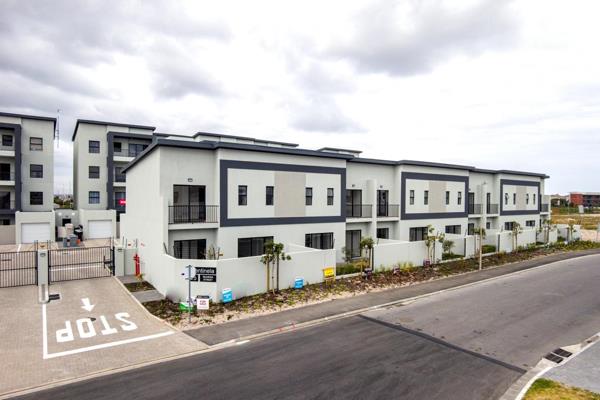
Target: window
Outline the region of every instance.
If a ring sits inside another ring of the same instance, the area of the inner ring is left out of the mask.
[[[458,193],[457,200],[457,204],[460,205],[462,204],[462,193],[460,190]]]
[[[536,202],[536,194],[533,194],[533,203],[535,206]]]
[[[30,205],[43,205],[43,192],[30,192]]]
[[[415,227],[409,229],[409,240],[412,241],[421,241],[426,240],[426,239],[428,235],[428,228],[426,227]]]
[[[526,226],[529,227],[535,227],[536,225],[536,221],[534,220],[530,220],[526,221]]]
[[[361,240],[361,230],[346,230],[346,242],[345,249],[346,257],[352,258],[356,258],[361,256],[360,242]]]
[[[445,233],[450,234],[461,234],[461,225],[449,225],[445,226]]]
[[[114,178],[115,182],[126,182],[126,174],[124,173],[123,172],[124,167],[115,167],[114,170]]]
[[[376,235],[377,238],[382,239],[389,239],[389,228],[377,228]]]
[[[196,239],[192,240],[175,240],[173,248],[174,257],[180,259],[205,259],[206,249],[206,239]]]
[[[100,153],[100,142],[98,141],[89,140],[89,153]]]
[[[148,145],[147,144],[143,144],[129,143],[129,147],[128,154],[131,157],[136,157],[148,147]]]
[[[505,222],[505,223],[504,227],[506,231],[511,231],[513,230],[514,222]]]
[[[328,188],[327,191],[327,205],[330,206],[334,204],[334,189],[332,188]]]
[[[513,193],[513,205],[516,205],[516,197],[517,197],[516,193]]]
[[[505,193],[505,205],[508,205],[509,194],[507,193]]]
[[[410,190],[409,199],[409,203],[410,205],[414,205],[415,197],[415,192],[414,190]]]
[[[43,151],[43,138],[33,137],[31,137],[30,140],[30,151]]]
[[[2,146],[12,147],[13,145],[13,136],[11,135],[2,135]]]
[[[362,217],[362,190],[357,190],[348,189],[346,192],[346,217]]]
[[[98,191],[89,191],[88,194],[88,203],[91,204],[99,204],[100,202],[100,192]]]
[[[120,142],[113,142],[113,152],[116,153],[121,153],[122,149],[122,143]]]
[[[99,166],[89,166],[88,169],[88,175],[89,179],[99,179]]]
[[[426,190],[424,192],[424,205],[428,205],[429,192],[430,191]]]
[[[312,205],[313,195],[313,191],[312,187],[306,187],[305,190],[305,204],[308,206]]]
[[[265,254],[265,244],[270,241],[273,241],[273,237],[271,236],[269,237],[262,237],[246,238],[242,238],[238,239],[238,258],[245,257],[259,256]]]
[[[528,206],[529,202],[529,197],[530,197],[528,192],[527,194],[526,192],[526,203]]]
[[[445,201],[446,205],[449,205],[450,203],[450,191],[446,191],[445,194]]]
[[[11,225],[10,223],[10,219],[2,219],[2,225]]]
[[[489,222],[486,222],[486,229],[489,229],[487,230],[491,229],[491,222],[487,221]]]
[[[247,204],[247,186],[245,185],[239,185],[238,188],[238,205],[242,206],[246,206]]]
[[[468,233],[468,235],[472,236],[474,235],[474,231],[475,227],[474,228],[474,223],[469,223],[467,227],[468,229],[467,235]]]
[[[305,246],[308,247],[318,249],[333,249],[334,240],[333,239],[333,232],[329,233],[310,233],[305,235]]]
[[[33,178],[43,178],[43,165],[37,164],[30,164],[30,177]]]
[[[114,201],[115,207],[118,211],[123,210],[125,209],[126,205],[126,192],[115,192],[114,195]]]
[[[274,204],[274,187],[272,186],[266,186],[266,197],[265,204],[269,206]]]
[[[388,198],[389,200],[389,191],[387,190],[377,190],[377,216],[380,217],[385,217],[390,216],[389,203]]]

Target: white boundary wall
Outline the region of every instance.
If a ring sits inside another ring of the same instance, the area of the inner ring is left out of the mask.
[[[418,241],[412,242],[387,240],[383,243],[380,239],[380,243],[374,246],[374,257],[373,264],[375,269],[385,268],[389,268],[399,263],[409,262],[416,266],[422,266],[424,261],[428,258],[427,249],[425,241]],[[442,252],[442,248],[441,243],[436,242],[436,259],[441,260]]]
[[[557,236],[563,237],[566,241],[567,240],[568,228],[568,224],[557,224]],[[581,238],[581,225],[574,225],[574,230],[572,240],[580,240]]]

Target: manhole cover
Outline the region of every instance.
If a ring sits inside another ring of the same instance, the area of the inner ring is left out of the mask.
[[[567,358],[571,356],[572,354],[571,352],[564,350],[560,348],[555,350],[554,349],[553,353],[564,358]]]
[[[557,363],[557,364],[562,362],[563,360],[563,358],[552,353],[550,353],[543,357],[553,362]]]

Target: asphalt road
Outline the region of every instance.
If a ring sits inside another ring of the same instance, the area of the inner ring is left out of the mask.
[[[557,347],[579,342],[600,330],[600,296],[597,289],[600,282],[600,256],[590,256],[561,262],[536,270],[419,300],[409,305],[389,308],[247,343],[230,348],[68,385],[23,397],[33,399],[166,399],[391,399],[496,399],[530,366],[534,365],[543,355]]]

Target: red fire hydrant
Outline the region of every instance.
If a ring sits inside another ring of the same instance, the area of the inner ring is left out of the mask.
[[[136,253],[133,257],[133,259],[135,263],[135,272],[136,276],[139,276],[141,272],[140,269],[140,259],[138,254]]]

